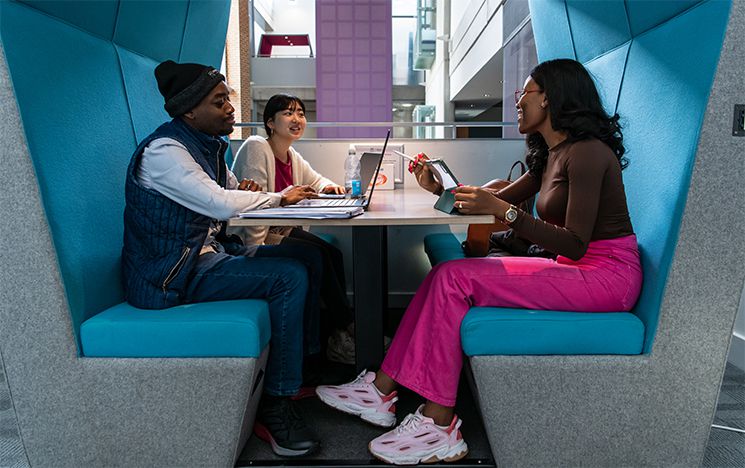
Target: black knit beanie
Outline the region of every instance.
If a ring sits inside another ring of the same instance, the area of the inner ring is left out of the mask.
[[[219,83],[226,79],[217,69],[204,65],[192,63],[185,63],[181,64],[168,60],[159,64],[155,69],[155,77],[157,81],[159,90],[165,100],[164,108],[172,118],[185,114],[198,105],[204,97],[208,95]]]

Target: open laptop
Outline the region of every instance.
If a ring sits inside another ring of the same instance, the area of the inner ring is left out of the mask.
[[[367,193],[359,198],[323,199],[307,199],[289,207],[302,208],[322,208],[345,207],[363,207],[366,211],[372,197],[382,162],[391,133],[389,128],[381,153],[363,153],[360,160],[360,177],[361,187],[367,187]]]

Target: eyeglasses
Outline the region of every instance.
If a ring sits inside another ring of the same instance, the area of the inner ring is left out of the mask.
[[[529,90],[521,89],[516,90],[514,94],[515,100],[516,105],[522,97],[526,94],[534,92],[540,92],[544,91],[540,89]]]

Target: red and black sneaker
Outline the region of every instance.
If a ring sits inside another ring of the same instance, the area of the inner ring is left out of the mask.
[[[264,395],[260,405],[254,429],[254,433],[260,438],[270,444],[274,453],[279,456],[288,457],[298,457],[308,455],[319,448],[320,442],[314,433],[306,424],[296,407],[296,403],[288,397],[277,397]]]

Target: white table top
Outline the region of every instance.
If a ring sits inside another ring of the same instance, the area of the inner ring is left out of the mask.
[[[265,225],[280,226],[314,225],[341,226],[428,225],[488,224],[495,222],[495,217],[491,215],[450,215],[437,210],[433,206],[437,199],[434,195],[418,187],[413,187],[386,191],[382,190],[376,190],[367,211],[362,215],[348,219],[304,219],[270,218],[256,219],[232,218],[227,222],[231,226],[261,226]]]

